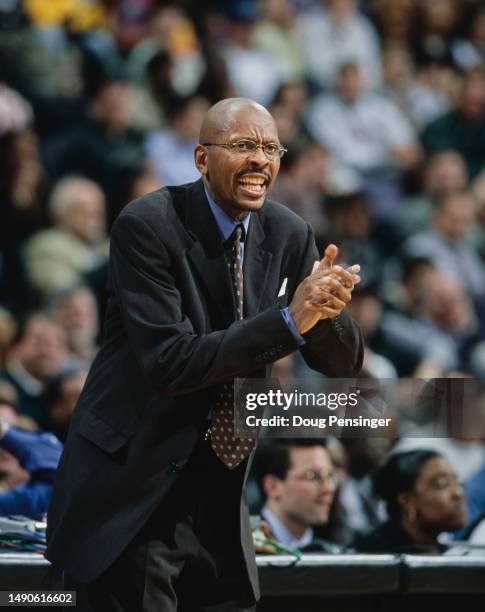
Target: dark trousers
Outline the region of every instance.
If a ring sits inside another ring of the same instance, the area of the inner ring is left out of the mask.
[[[213,452],[208,442],[201,441],[171,491],[131,543],[106,572],[90,585],[78,585],[65,576],[65,588],[77,591],[77,611],[88,612],[235,612],[254,610],[254,600],[241,552],[240,537],[240,496],[246,461],[232,471],[222,464]]]

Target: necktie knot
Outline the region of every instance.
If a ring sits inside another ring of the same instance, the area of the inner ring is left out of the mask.
[[[224,243],[224,248],[227,250],[232,250],[236,244],[240,243],[245,241],[245,228],[243,224],[238,224],[234,229],[231,234]]]

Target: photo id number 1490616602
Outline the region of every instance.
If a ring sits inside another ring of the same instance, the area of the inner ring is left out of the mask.
[[[2,590],[0,593],[0,607],[19,606],[35,606],[39,607],[48,606],[71,606],[76,607],[76,591],[47,590],[43,591],[35,590]]]

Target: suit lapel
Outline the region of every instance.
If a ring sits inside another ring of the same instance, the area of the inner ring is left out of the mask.
[[[226,259],[224,253],[220,233],[206,198],[202,180],[199,180],[190,187],[186,201],[185,212],[185,226],[194,242],[187,252],[189,260],[198,273],[200,281],[207,291],[222,316],[224,325],[228,325],[235,320],[236,306]]]
[[[268,279],[272,256],[272,253],[264,249],[265,234],[258,213],[252,213],[250,221],[248,235],[245,246],[243,271],[244,275],[244,316],[249,317],[253,316],[259,312]]]
[[[228,325],[236,319],[236,306],[230,277],[218,227],[206,198],[202,180],[199,180],[190,187],[186,198],[184,224],[193,241],[187,252],[190,262],[197,271],[200,279],[222,316],[224,325]],[[269,275],[272,253],[264,249],[265,234],[258,213],[252,213],[244,253],[244,316],[249,317],[258,314]]]

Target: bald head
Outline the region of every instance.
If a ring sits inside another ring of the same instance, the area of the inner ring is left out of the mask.
[[[220,101],[213,105],[208,111],[201,125],[199,140],[200,143],[211,142],[220,135],[230,131],[235,121],[242,116],[246,115],[260,114],[270,121],[274,124],[274,119],[266,108],[255,101],[245,98],[228,98]]]
[[[216,204],[233,219],[239,220],[252,211],[257,211],[263,204],[267,194],[278,172],[280,164],[279,154],[268,155],[265,146],[272,143],[274,152],[280,146],[277,128],[273,117],[262,105],[245,98],[228,98],[217,103],[209,109],[202,123],[199,142],[194,151],[195,163],[202,176],[205,187]],[[247,143],[257,146],[247,147]]]

